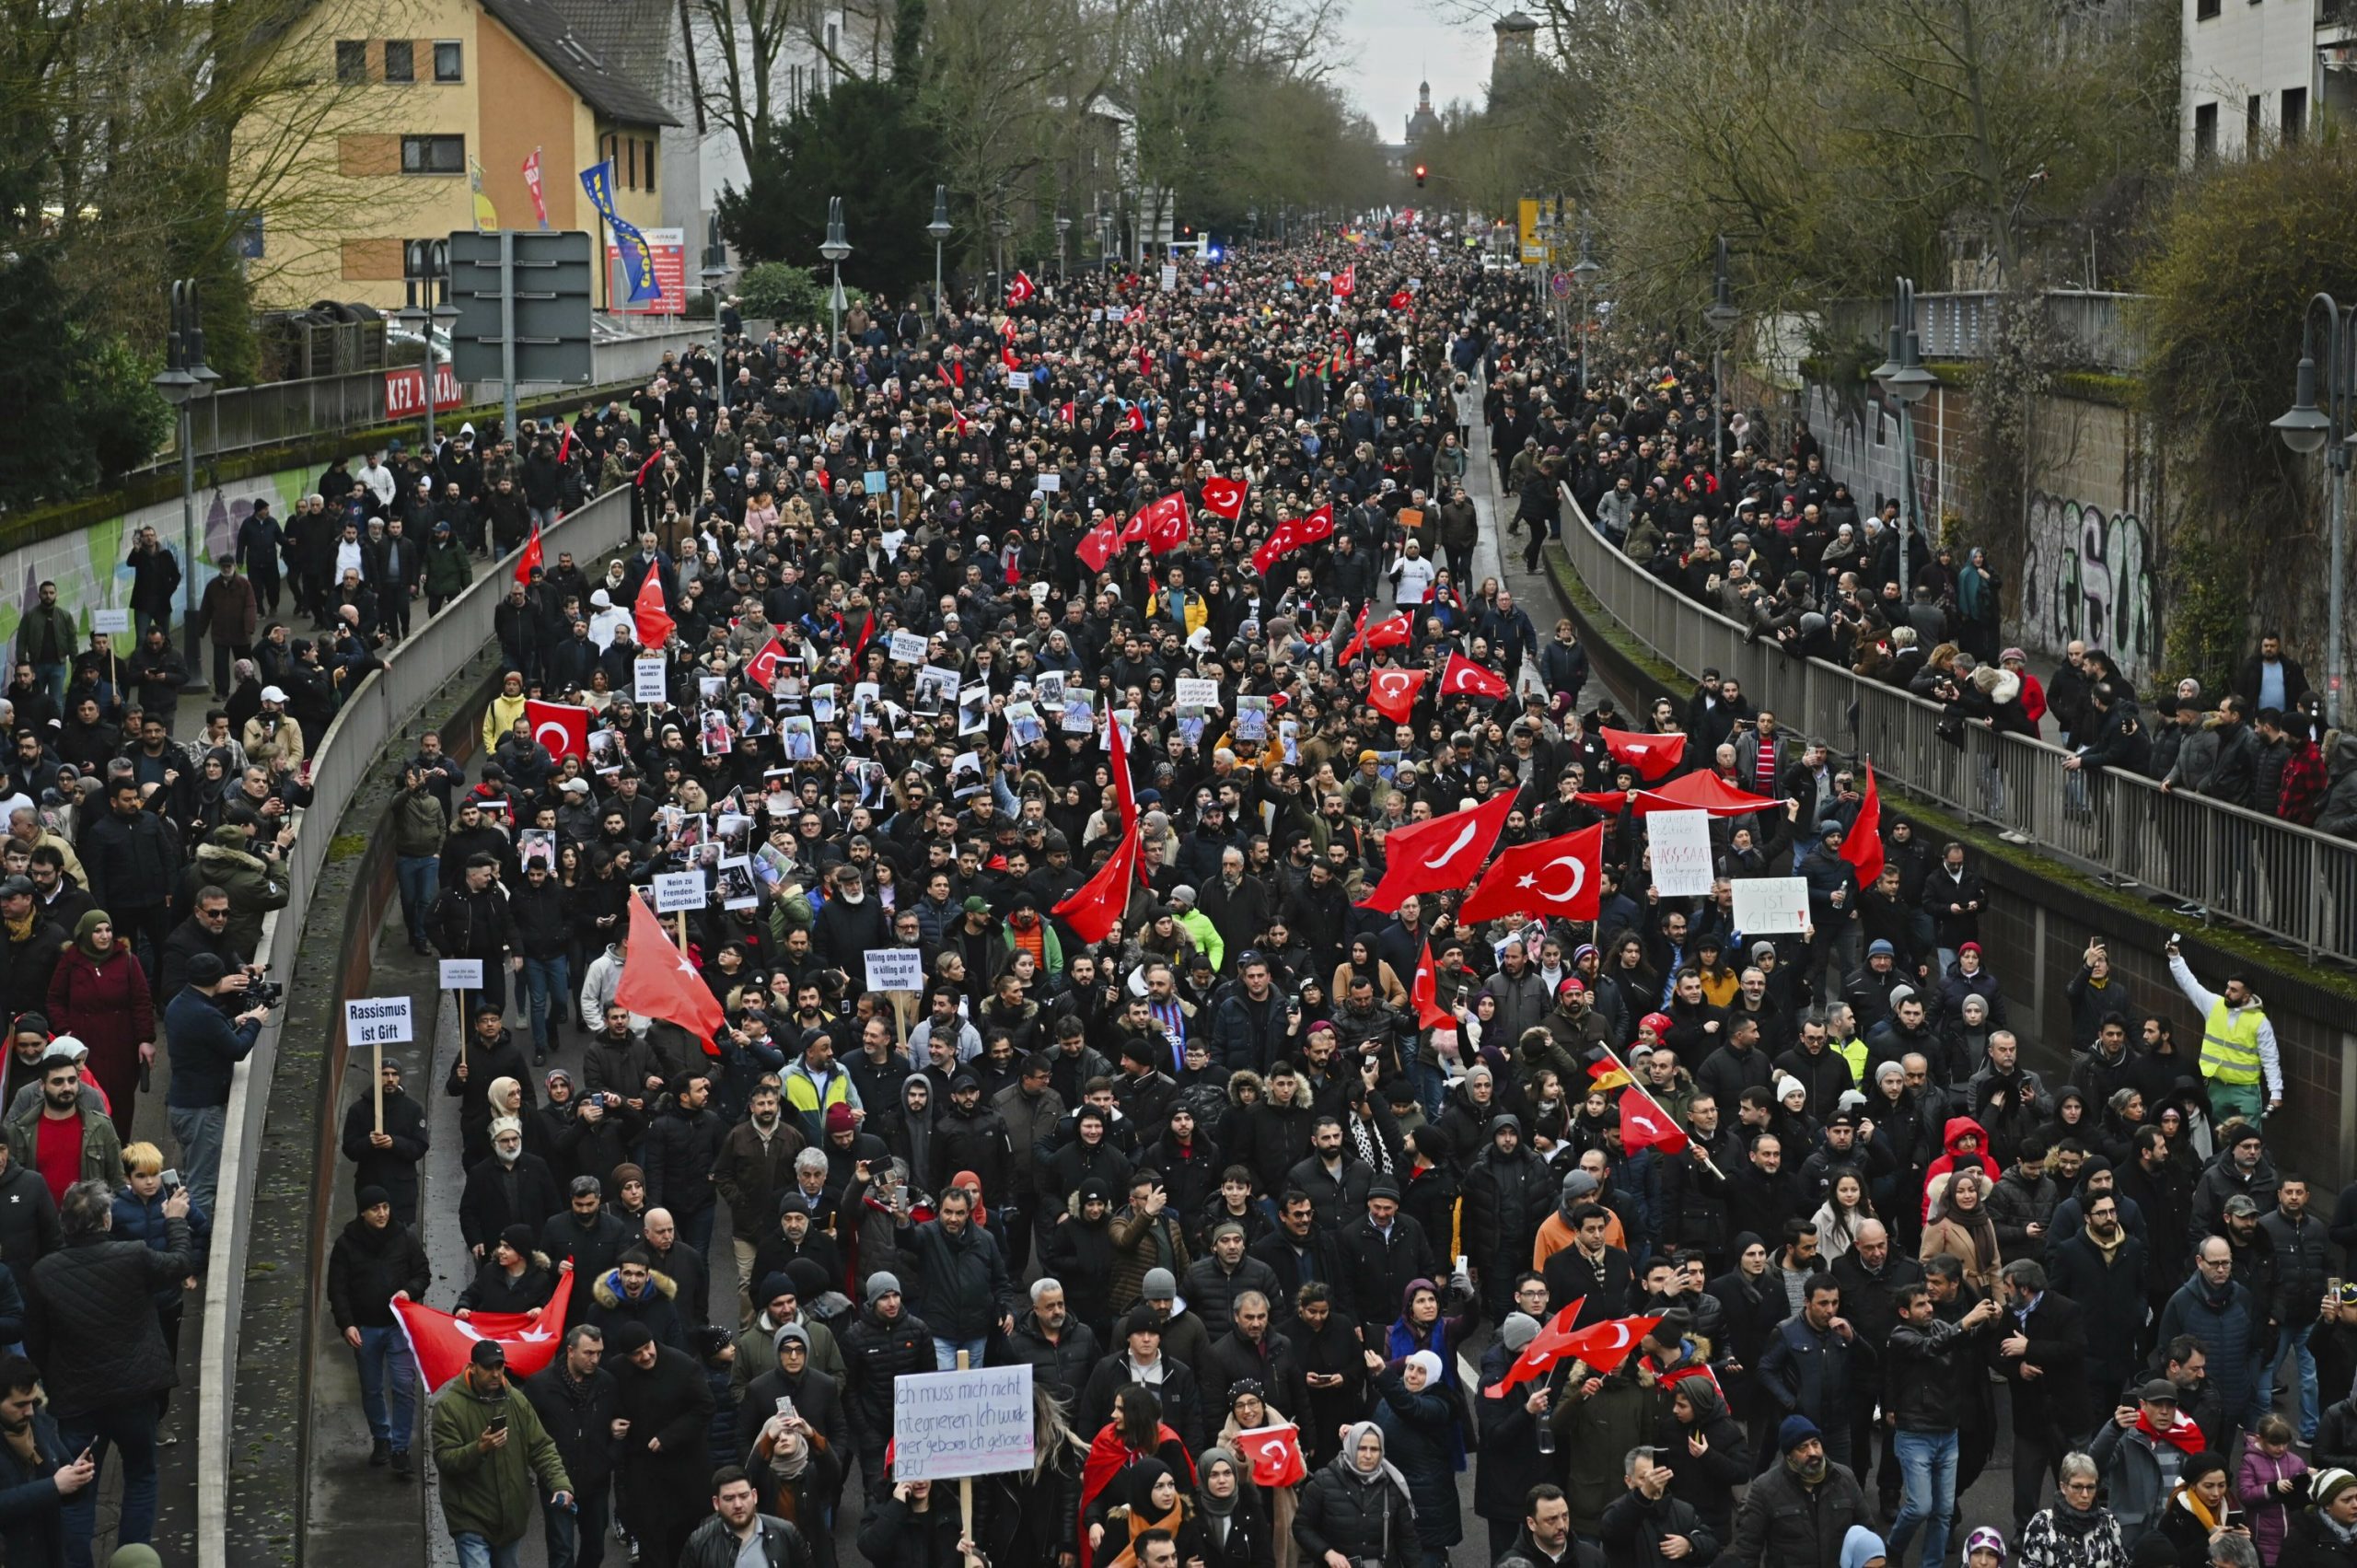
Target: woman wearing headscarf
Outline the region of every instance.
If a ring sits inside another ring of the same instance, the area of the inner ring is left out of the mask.
[[[87,1069],[104,1094],[120,1139],[130,1141],[140,1069],[155,1056],[156,1019],[147,976],[127,941],[120,940],[110,917],[103,910],[91,910],[76,923],[73,942],[60,954],[48,988],[48,1016],[57,1033],[77,1036],[89,1049]]]
[[[811,1549],[816,1568],[832,1568],[836,1561],[831,1517],[842,1481],[842,1464],[825,1437],[798,1409],[792,1413],[772,1413],[763,1423],[745,1462],[761,1496],[761,1511],[794,1522]]]
[[[1200,1456],[1197,1502],[1203,1568],[1279,1568],[1282,1560],[1289,1560],[1289,1543],[1280,1544],[1270,1521],[1262,1512],[1258,1489],[1249,1482],[1248,1468],[1234,1451],[1216,1446]],[[1281,1489],[1290,1498],[1292,1489]]]
[[[1112,1419],[1093,1436],[1084,1463],[1079,1507],[1077,1552],[1079,1568],[1100,1568],[1109,1555],[1127,1544],[1127,1537],[1108,1528],[1108,1514],[1128,1500],[1123,1477],[1132,1469],[1150,1460],[1190,1488],[1194,1482],[1193,1459],[1177,1432],[1161,1419],[1161,1405],[1155,1395],[1143,1385],[1130,1385],[1115,1394]]]
[[[1424,1568],[1446,1568],[1448,1550],[1462,1539],[1456,1476],[1466,1465],[1457,1404],[1443,1384],[1443,1359],[1430,1350],[1419,1350],[1395,1365],[1376,1371],[1375,1352],[1368,1353],[1378,1400],[1376,1421],[1384,1434],[1387,1453],[1403,1475],[1413,1509],[1415,1533]]]
[[[1412,1568],[1422,1556],[1416,1539],[1416,1523],[1407,1479],[1387,1459],[1385,1430],[1374,1421],[1361,1421],[1343,1431],[1341,1453],[1305,1481],[1293,1535],[1306,1562],[1322,1562],[1331,1551],[1355,1564],[1375,1563],[1383,1568]]]
[[[1984,1205],[1988,1181],[1980,1169],[1967,1167],[1931,1179],[1929,1217],[1919,1251],[1919,1260],[1944,1254],[1956,1258],[1962,1265],[1966,1283],[1983,1293],[1989,1291],[2003,1263],[1993,1223]]]
[[[1147,1531],[1159,1529],[1176,1538],[1180,1563],[1203,1557],[1203,1541],[1192,1503],[1169,1468],[1155,1458],[1141,1458],[1130,1467],[1122,1480],[1127,1500],[1106,1511],[1104,1535],[1096,1547],[1103,1568],[1139,1568],[1134,1542]]]
[[[1689,1504],[1722,1540],[1731,1540],[1734,1515],[1733,1488],[1751,1480],[1748,1447],[1714,1379],[1706,1374],[1680,1377],[1672,1385],[1668,1404],[1656,1420],[1650,1441],[1673,1473],[1671,1493]]]
[[[1238,1469],[1239,1483],[1251,1495],[1259,1518],[1265,1520],[1263,1553],[1272,1552],[1272,1568],[1293,1568],[1296,1555],[1291,1527],[1298,1506],[1299,1483],[1266,1487],[1252,1481],[1248,1465]],[[1260,1428],[1288,1424],[1288,1415],[1267,1402],[1261,1384],[1249,1378],[1237,1381],[1229,1389],[1229,1414],[1218,1435],[1218,1447],[1212,1452],[1234,1455],[1244,1452],[1244,1434]],[[1199,1469],[1203,1479],[1198,1493],[1208,1513],[1211,1507],[1210,1462],[1207,1455]]]

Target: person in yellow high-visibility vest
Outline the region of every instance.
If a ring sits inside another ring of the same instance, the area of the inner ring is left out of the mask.
[[[2213,1126],[2238,1115],[2253,1122],[2281,1107],[2284,1090],[2278,1044],[2271,1025],[2244,976],[2228,975],[2223,994],[2211,993],[2197,981],[2174,940],[2165,946],[2173,978],[2187,999],[2202,1014],[2202,1041],[2198,1061],[2211,1099]]]

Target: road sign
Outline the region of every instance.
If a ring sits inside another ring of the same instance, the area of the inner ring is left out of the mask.
[[[518,382],[586,385],[593,379],[591,325],[594,265],[591,236],[582,231],[500,231],[490,235],[466,229],[451,233],[448,249],[451,300],[459,314],[451,330],[451,368],[458,380],[504,384],[506,430],[512,435],[517,427],[515,387]]]
[[[1559,271],[1551,274],[1550,281],[1550,291],[1554,297],[1561,299],[1568,297],[1573,290],[1573,281],[1567,273]]]

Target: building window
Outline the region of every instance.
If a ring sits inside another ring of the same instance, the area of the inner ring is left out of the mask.
[[[413,175],[455,175],[465,172],[464,137],[460,135],[410,135],[401,139],[402,172]]]
[[[644,143],[643,159],[645,173],[644,189],[651,193],[656,191],[656,144],[652,138]]]
[[[2193,153],[2197,161],[2207,161],[2214,158],[2217,153],[2218,107],[2215,103],[2197,105],[2194,112],[2193,134]]]
[[[458,83],[463,81],[463,44],[455,41],[440,41],[434,44],[434,79],[438,83]]]
[[[410,83],[414,81],[413,42],[406,40],[387,40],[384,44],[384,77],[389,83]]]
[[[2245,146],[2246,156],[2256,156],[2260,148],[2264,134],[2264,95],[2251,94],[2247,97]]]
[[[638,143],[636,139],[624,138],[626,170],[625,189],[635,191],[638,187]]]
[[[2307,88],[2287,88],[2282,91],[2280,133],[2282,141],[2286,145],[2295,144],[2300,140],[2305,128],[2306,110]]]
[[[353,40],[340,40],[335,42],[335,62],[337,81],[343,84],[363,84],[369,79],[367,62],[367,44],[366,41]]]

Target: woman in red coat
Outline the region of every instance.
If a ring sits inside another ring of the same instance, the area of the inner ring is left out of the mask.
[[[140,1069],[155,1060],[155,1014],[146,975],[129,945],[117,939],[112,921],[104,911],[84,913],[52,975],[48,1000],[49,1019],[58,1033],[75,1035],[89,1048],[87,1069],[106,1093],[118,1134],[130,1139]]]

